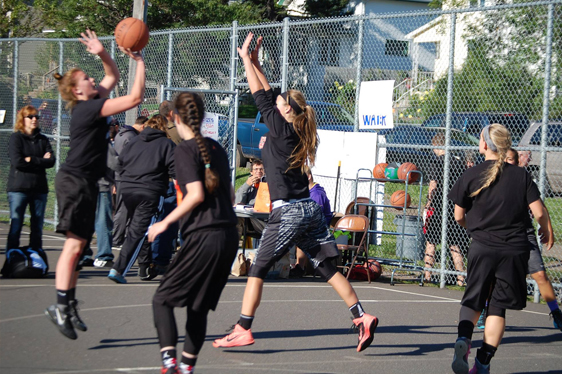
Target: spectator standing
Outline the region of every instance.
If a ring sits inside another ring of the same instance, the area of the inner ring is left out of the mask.
[[[47,101],[43,101],[39,108],[40,124],[41,131],[47,134],[53,134],[53,116],[52,112],[48,106],[49,105]]]
[[[48,138],[42,134],[38,126],[40,118],[36,109],[29,105],[22,108],[17,115],[14,131],[9,140],[9,150],[10,168],[8,177],[7,190],[10,209],[10,228],[7,239],[6,250],[20,247],[20,236],[24,221],[24,217],[27,206],[29,205],[31,216],[30,237],[29,246],[33,249],[42,249],[42,235],[44,216],[48,191],[48,187],[45,169],[54,167],[55,158]]]
[[[120,189],[121,175],[122,171],[117,171],[115,174],[115,182],[116,196],[115,213],[113,219],[113,249],[120,249],[125,239],[125,235],[127,224],[127,214]],[[122,125],[117,135],[115,136],[114,147],[115,152],[120,155],[124,148],[129,142],[133,138],[139,134],[144,128],[148,118],[144,116],[139,116],[136,120],[134,126]]]

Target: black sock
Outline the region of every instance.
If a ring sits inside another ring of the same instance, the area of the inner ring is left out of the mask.
[[[252,316],[248,316],[241,314],[239,319],[238,324],[246,330],[248,330],[250,329],[253,322],[254,317]]]
[[[469,339],[470,341],[472,338],[474,326],[474,325],[471,321],[465,320],[459,322],[458,329],[458,337],[464,337]]]
[[[181,363],[183,363],[190,366],[195,366],[197,359],[197,357],[193,358],[189,358],[183,355],[182,356]]]
[[[486,343],[483,343],[481,348],[477,350],[477,358],[480,363],[484,365],[489,365],[491,360],[495,354],[497,348],[490,345]]]
[[[68,295],[69,301],[76,300],[75,293],[76,295],[76,288],[72,288],[67,291]]]
[[[57,290],[57,304],[68,306],[70,301],[69,292],[70,294],[69,290]]]
[[[161,355],[162,363],[163,367],[167,368],[176,366],[177,360],[176,356],[177,354],[176,349],[168,349],[170,350],[161,351]]]
[[[350,307],[349,310],[350,310],[352,314],[354,319],[356,319],[362,317],[364,313],[364,311],[362,307],[360,302],[357,302],[357,303]]]

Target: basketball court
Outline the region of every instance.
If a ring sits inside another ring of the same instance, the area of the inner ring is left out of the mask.
[[[459,302],[463,292],[399,283],[390,287],[387,278],[372,283],[356,282],[352,283],[366,311],[379,317],[380,322],[372,345],[363,352],[356,353],[357,335],[349,329],[352,325],[350,312],[329,285],[317,278],[308,277],[296,280],[266,280],[262,302],[252,328],[256,342],[253,346],[216,350],[210,343],[225,334],[225,330],[238,320],[246,277],[232,277],[225,288],[216,312],[210,312],[206,342],[199,356],[196,373],[205,373],[449,373],[458,320]],[[65,338],[45,316],[42,311],[55,300],[54,271],[64,238],[57,233],[44,232],[44,244],[50,260],[50,276],[43,279],[0,279],[0,372],[8,373],[160,373],[159,347],[152,319],[151,300],[159,281],[142,282],[131,272],[127,278],[130,284],[117,285],[106,278],[109,269],[86,268],[82,271],[76,297],[84,302],[81,306],[81,314],[90,331],[78,332],[79,338],[74,341]],[[547,306],[528,303],[526,311],[507,311],[508,326],[502,343],[492,363],[492,373],[562,373],[562,332],[554,329],[549,319]],[[186,310],[178,309],[176,313],[180,335],[179,353],[182,347]],[[2,263],[8,226],[0,223],[0,244]],[[482,332],[475,331],[473,341],[475,348],[481,345]],[[28,228],[24,227],[22,242],[27,244]],[[474,348],[470,361],[471,367],[475,356]]]

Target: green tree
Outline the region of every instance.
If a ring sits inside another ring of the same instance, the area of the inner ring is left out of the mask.
[[[0,7],[2,16],[0,18],[0,38],[17,37],[29,37],[41,32],[41,25],[39,21],[40,15],[34,8],[29,5],[34,2],[30,0],[2,0],[0,3]]]

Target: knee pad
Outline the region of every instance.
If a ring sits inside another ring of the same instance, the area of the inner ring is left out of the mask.
[[[505,308],[501,308],[494,305],[489,305],[487,311],[487,315],[490,316],[498,316],[504,318],[505,318],[506,314],[506,310]]]
[[[316,269],[325,281],[329,281],[336,273],[337,269],[330,260],[323,260]]]

